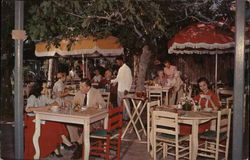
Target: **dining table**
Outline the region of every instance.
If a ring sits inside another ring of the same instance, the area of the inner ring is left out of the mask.
[[[38,140],[41,133],[41,127],[40,125],[42,121],[52,121],[66,123],[78,124],[83,125],[84,129],[83,130],[83,135],[84,153],[84,157],[81,157],[85,160],[89,160],[90,144],[90,124],[100,120],[104,119],[104,129],[107,129],[108,117],[108,110],[106,109],[97,109],[90,107],[86,109],[82,110],[76,111],[70,108],[70,109],[60,107],[60,108],[61,109],[52,111],[53,110],[43,111],[35,111],[35,131],[33,137],[33,143],[35,148],[35,152],[34,159],[39,159],[40,155],[40,150]]]
[[[209,121],[213,120],[217,118],[217,112],[215,111],[209,111],[211,112],[203,111],[187,111],[180,109],[178,109],[178,105],[172,105],[170,106],[158,106],[154,108],[154,110],[167,111],[178,113],[178,117],[179,123],[191,125],[192,127],[192,131],[191,148],[192,148],[191,153],[191,158],[192,160],[196,160],[197,159],[198,147],[198,133],[199,125]]]
[[[167,86],[156,85],[152,86],[145,86],[147,94],[149,91],[150,90],[159,90],[163,93],[165,93],[164,105],[168,105],[169,103],[169,90],[174,86]]]

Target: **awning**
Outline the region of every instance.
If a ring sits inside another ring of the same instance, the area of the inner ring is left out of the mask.
[[[55,46],[51,44],[49,48],[48,42],[40,42],[36,44],[35,49],[35,55],[39,57],[54,56],[56,55],[56,53],[62,56],[67,56],[88,55],[96,55],[111,56],[115,56],[120,55],[124,53],[124,50],[120,43],[118,38],[111,36],[106,37],[108,38],[100,39],[96,40],[93,36],[83,37],[84,36],[80,36],[76,38],[76,41],[72,44],[70,48],[68,48],[68,43],[69,45],[70,41],[66,39],[64,39],[59,42],[60,46],[56,47]]]

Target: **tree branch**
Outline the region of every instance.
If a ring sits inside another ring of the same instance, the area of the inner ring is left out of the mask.
[[[83,18],[81,19],[86,18],[82,16],[74,13],[66,12],[65,13],[79,18]]]

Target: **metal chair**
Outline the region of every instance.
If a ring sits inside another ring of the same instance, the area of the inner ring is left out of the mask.
[[[90,134],[90,138],[91,138],[96,141],[91,142],[90,149],[90,155],[98,156],[103,157],[107,160],[112,159],[120,159],[121,142],[122,128],[122,115],[123,107],[122,106],[114,108],[113,108],[109,110],[108,130],[102,129],[100,129]],[[110,150],[115,151],[116,155],[111,155],[111,154]]]
[[[153,156],[154,160],[156,159],[156,155],[158,151],[163,150],[163,158],[167,157],[168,154],[174,156],[176,160],[181,159],[179,158],[191,159],[191,144],[190,146],[191,139],[191,135],[179,135],[179,130],[178,113],[176,113],[165,111],[153,111],[152,118],[152,122],[153,142],[152,144],[153,148]],[[173,153],[168,151],[172,150],[170,149],[174,149],[176,151]],[[189,142],[187,143],[184,142]]]
[[[200,140],[205,140],[205,142],[200,144],[198,150],[198,156],[200,156],[210,158],[217,160],[219,159],[219,153],[224,153],[224,159],[228,159],[229,142],[230,136],[231,115],[231,109],[223,109],[222,111],[218,111],[217,117],[217,121],[216,126],[217,124],[216,130],[210,130],[203,133],[199,135]]]

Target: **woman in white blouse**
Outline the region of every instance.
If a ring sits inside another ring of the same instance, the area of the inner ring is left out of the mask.
[[[54,105],[58,105],[58,103],[47,96],[46,95],[42,95],[41,92],[43,88],[42,86],[42,82],[36,82],[32,87],[29,98],[27,100],[27,105],[25,109],[27,113],[25,116],[25,141],[24,158],[27,159],[33,159],[35,152],[34,146],[33,143],[33,136],[35,129],[35,125],[34,121],[35,119],[35,115],[34,111],[48,111]],[[42,121],[41,124],[41,135],[39,139],[39,145],[41,150],[40,154],[40,158],[43,158],[48,156],[48,155],[52,153],[58,157],[62,157],[58,149],[57,149],[59,145],[63,143],[67,145],[68,146],[72,146],[72,145],[66,137],[68,133],[64,125],[65,124],[55,122],[45,121],[47,122]]]

